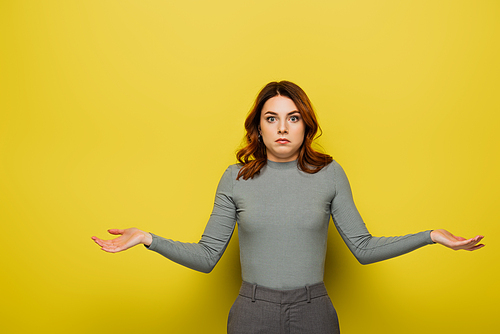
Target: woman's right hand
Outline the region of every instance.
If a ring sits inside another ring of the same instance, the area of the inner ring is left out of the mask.
[[[152,237],[150,233],[145,232],[136,228],[129,228],[127,229],[109,229],[108,232],[114,235],[121,235],[115,239],[107,240],[103,240],[94,236],[91,237],[104,251],[112,253],[123,251],[139,244],[144,244],[148,247],[152,241]]]

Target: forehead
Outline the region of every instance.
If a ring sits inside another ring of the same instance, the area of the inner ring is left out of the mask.
[[[289,113],[293,111],[299,111],[295,104],[290,98],[278,95],[278,96],[273,97],[266,101],[262,108],[261,116],[262,114],[263,116],[266,112],[271,111],[278,114],[283,113]]]

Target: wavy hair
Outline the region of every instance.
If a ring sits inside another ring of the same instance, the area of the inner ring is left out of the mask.
[[[307,173],[313,174],[319,171],[333,160],[332,156],[315,151],[311,146],[315,138],[321,136],[322,132],[320,128],[314,111],[311,103],[305,92],[297,85],[288,81],[281,81],[277,82],[270,82],[260,91],[252,108],[245,121],[246,139],[246,145],[235,153],[238,161],[243,165],[238,174],[237,179],[241,177],[246,180],[259,174],[260,170],[266,165],[267,159],[266,146],[258,138],[259,133],[258,129],[260,122],[262,108],[266,101],[275,96],[283,96],[292,100],[298,109],[305,124],[305,128],[304,139],[299,151],[298,160],[298,165],[299,169]],[[315,136],[319,129],[319,136]]]

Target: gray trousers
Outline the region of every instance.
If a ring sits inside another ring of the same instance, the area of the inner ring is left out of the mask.
[[[324,283],[320,283],[293,290],[275,290],[243,282],[240,292],[229,313],[227,333],[232,334],[334,334],[340,333],[337,315],[325,288]]]

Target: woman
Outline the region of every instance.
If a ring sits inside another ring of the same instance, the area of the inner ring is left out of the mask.
[[[231,309],[228,321],[228,333],[340,333],[337,316],[325,289],[323,278],[329,220],[330,216],[343,239],[360,263],[366,264],[398,256],[428,244],[439,243],[453,249],[475,250],[485,246],[479,243],[483,236],[477,236],[471,239],[456,237],[444,230],[427,231],[398,237],[372,237],[366,228],[354,204],[348,180],[341,166],[329,156],[315,151],[311,146],[319,127],[311,103],[303,90],[292,82],[283,81],[270,83],[263,88],[245,122],[247,145],[236,153],[240,164],[228,166],[219,183],[213,211],[199,243],[183,243],[166,239],[137,229],[110,229],[109,233],[122,236],[112,240],[92,239],[106,251],[114,253],[142,243],[147,247],[182,265],[204,272],[210,272],[222,255],[238,221],[238,227],[243,284],[238,297]]]

